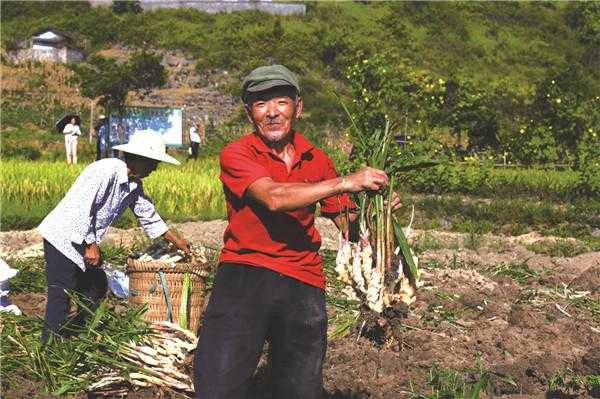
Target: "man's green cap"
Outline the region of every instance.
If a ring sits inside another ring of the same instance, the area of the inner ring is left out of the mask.
[[[247,75],[242,84],[242,97],[245,101],[248,93],[252,93],[264,91],[279,86],[289,86],[294,87],[297,93],[300,94],[300,86],[297,78],[294,73],[293,73],[283,65],[272,65],[268,66],[262,66],[255,69]]]

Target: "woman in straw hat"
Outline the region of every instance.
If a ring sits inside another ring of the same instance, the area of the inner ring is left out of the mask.
[[[69,310],[69,298],[64,290],[71,290],[80,294],[93,310],[107,292],[107,278],[101,267],[102,259],[99,245],[109,226],[129,207],[136,216],[148,236],[153,239],[161,236],[185,252],[189,252],[189,243],[172,232],[158,214],[151,200],[144,193],[142,180],[155,170],[160,161],[180,165],[176,159],[166,154],[164,142],[161,136],[151,131],[139,131],[131,136],[128,143],[113,147],[125,153],[125,159],[111,158],[96,161],[85,168],[59,204],[47,215],[38,228],[44,239],[48,296],[42,341],[47,342],[50,333],[63,336],[68,336],[65,326]],[[75,323],[81,323],[83,316],[79,316]]]

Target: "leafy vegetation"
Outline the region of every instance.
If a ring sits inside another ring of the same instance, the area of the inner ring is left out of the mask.
[[[558,240],[549,242],[545,241],[541,241],[528,245],[526,247],[536,253],[546,254],[553,257],[571,257],[576,256],[589,250],[585,245],[578,242],[572,242],[568,240],[560,239]]]
[[[124,105],[129,90],[149,90],[153,88],[163,86],[166,82],[166,70],[161,64],[161,57],[148,52],[143,51],[134,54],[127,63],[119,63],[113,59],[97,56],[93,56],[85,63],[79,66],[72,66],[77,72],[85,95],[91,98],[101,98],[101,103],[109,107],[120,107]]]
[[[410,220],[411,204],[415,204],[415,216],[414,227],[422,229],[442,229],[475,234],[493,233],[515,235],[537,230],[548,235],[563,237],[576,237],[584,240],[584,245],[592,250],[600,247],[600,242],[592,234],[593,229],[599,228],[597,216],[600,209],[600,203],[594,199],[575,198],[566,203],[526,197],[510,197],[513,189],[505,187],[501,178],[496,182],[492,175],[488,185],[497,187],[498,195],[493,201],[485,198],[466,198],[461,195],[432,195],[410,194],[410,186],[399,185],[404,206],[397,214],[403,224]],[[60,200],[85,165],[66,167],[63,162],[23,161],[14,159],[1,161],[2,172],[0,179],[3,189],[0,193],[2,204],[2,230],[34,228]],[[225,217],[225,203],[218,177],[218,159],[210,157],[176,167],[161,165],[158,170],[145,180],[145,189],[154,200],[158,210],[164,218],[172,221],[205,220]],[[137,225],[135,217],[128,210],[117,223],[117,227],[131,227]],[[538,191],[549,193],[542,195],[551,197],[552,188],[547,187]],[[559,179],[566,174],[557,171],[555,176]],[[502,188],[507,188],[506,198],[502,194]],[[519,176],[519,171],[510,171],[512,175]],[[527,171],[520,171],[526,177]],[[525,177],[515,179],[526,181]]]
[[[597,396],[600,391],[600,375],[577,375],[570,372],[566,372],[562,373],[558,373],[551,377],[548,383],[550,392],[548,397],[554,397],[575,396],[584,392],[586,392],[592,397]]]
[[[45,271],[45,262],[43,258],[15,259],[10,258],[5,261],[12,267],[18,270],[18,273],[10,281],[10,290],[11,294],[28,293],[45,293],[47,287]]]
[[[482,393],[484,393],[489,384],[490,376],[488,373],[480,371],[477,376],[470,374],[471,378],[467,378],[458,371],[435,367],[429,371],[428,383],[431,388],[431,393],[418,393],[413,391],[411,394],[411,399],[478,399]]]
[[[118,314],[105,299],[94,314],[80,301],[76,301],[89,315],[84,326],[77,327],[68,325],[77,339],[64,340],[51,338],[46,345],[41,344],[40,336],[42,321],[37,318],[11,315],[3,316],[3,327],[1,334],[3,344],[0,359],[2,363],[4,376],[2,383],[3,391],[17,386],[25,379],[38,383],[45,392],[60,396],[85,391],[88,386],[102,377],[108,371],[116,369],[127,375],[131,372],[144,372],[123,357],[124,349],[129,342],[144,342],[150,332],[148,325],[142,318],[143,309],[129,308]]]
[[[365,95],[359,105],[367,111],[376,102],[399,127],[397,134],[411,137],[412,142],[432,140],[443,145],[443,149],[464,158],[456,147],[478,152],[486,149],[495,158],[518,164],[569,163],[581,169],[582,193],[597,193],[599,188],[593,167],[598,161],[598,154],[593,154],[599,143],[597,135],[600,84],[597,22],[600,10],[596,3],[469,3],[372,2],[308,3],[305,16],[275,16],[254,11],[228,14],[210,14],[188,9],[166,9],[141,13],[138,3],[116,2],[112,8],[91,8],[88,3],[56,2],[50,3],[6,2],[2,4],[2,46],[8,50],[37,30],[50,26],[70,33],[75,44],[85,48],[92,65],[110,63],[92,56],[99,50],[117,44],[140,49],[144,55],[154,51],[180,49],[196,60],[198,71],[228,70],[231,77],[225,89],[238,95],[238,78],[256,66],[267,63],[284,63],[301,74],[307,111],[301,126],[304,131],[328,131],[342,138],[343,116],[333,92],[340,92],[347,99],[345,87],[350,76],[364,65],[375,65],[367,83],[381,90],[381,102]],[[97,84],[92,74],[80,75],[84,87]],[[111,72],[121,68],[107,64],[107,76],[119,77]]]
[[[517,264],[501,264],[497,265],[487,268],[486,272],[492,277],[499,276],[508,277],[512,279],[521,284],[525,283],[531,279],[538,279],[541,277],[539,273],[531,270],[526,263],[519,263]]]

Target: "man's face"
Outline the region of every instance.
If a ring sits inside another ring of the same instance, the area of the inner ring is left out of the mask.
[[[142,179],[150,175],[154,171],[155,171],[158,165],[159,161],[158,161],[143,157],[135,157],[132,161],[127,163],[132,172],[134,176],[138,177],[138,178]]]
[[[301,115],[303,103],[301,97],[297,97],[292,89],[285,87],[275,87],[275,88],[258,93],[251,94],[246,109],[249,118],[256,127],[258,134],[266,141],[272,143],[277,143],[287,138],[292,130],[292,124],[293,120]]]

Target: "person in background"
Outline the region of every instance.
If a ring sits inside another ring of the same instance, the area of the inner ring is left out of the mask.
[[[119,144],[123,144],[126,136],[126,131],[123,122],[118,122],[113,128],[111,132],[110,142],[111,150],[111,157],[116,158],[120,158],[120,153],[116,148]]]
[[[73,117],[70,122],[64,127],[63,131],[65,142],[66,156],[68,164],[77,164],[77,153],[78,137],[82,135],[79,125],[79,118]]]
[[[201,141],[201,137],[200,135],[198,121],[195,121],[190,128],[189,132],[189,136],[191,147],[191,153],[189,158],[196,160],[198,156],[198,152]]]
[[[144,193],[142,180],[155,170],[160,161],[180,165],[177,160],[166,154],[164,142],[161,136],[140,130],[131,136],[129,143],[113,147],[125,154],[124,161],[117,158],[107,158],[94,162],[84,169],[59,204],[47,215],[38,228],[43,238],[48,294],[42,339],[45,343],[51,335],[68,336],[69,332],[65,325],[70,307],[66,289],[80,294],[91,309],[95,309],[107,292],[107,276],[101,268],[102,256],[99,245],[109,226],[129,207],[136,216],[147,235],[152,239],[162,237],[179,249],[189,253],[189,243],[172,232],[156,211],[152,201]],[[81,325],[86,316],[82,311],[74,321],[74,325]]]
[[[108,129],[107,120],[105,115],[100,115],[97,123],[94,128],[93,134],[95,135],[96,139],[96,160],[99,160],[108,156],[107,152],[108,148]]]

